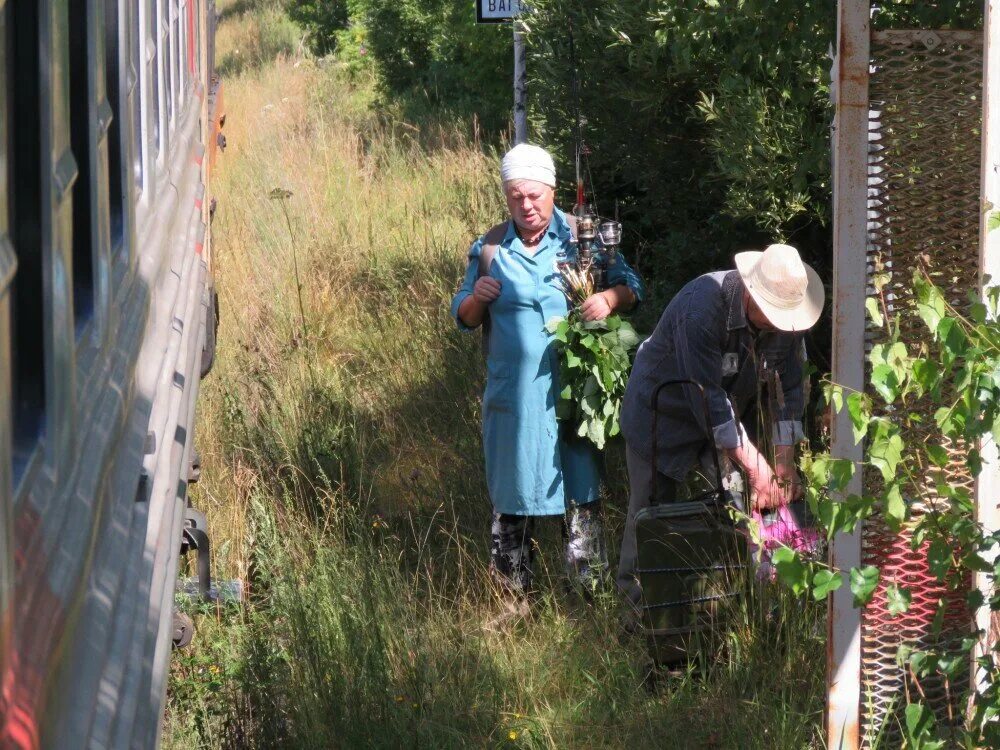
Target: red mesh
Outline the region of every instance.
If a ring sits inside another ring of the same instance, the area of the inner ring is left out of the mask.
[[[969,136],[981,123],[982,33],[957,31],[885,31],[872,34],[870,91],[868,240],[869,280],[878,271],[887,279],[882,299],[890,314],[904,313],[900,320],[901,337],[913,354],[929,338],[923,324],[908,312],[913,293],[911,279],[913,269],[926,261],[944,274],[937,278],[949,302],[962,311],[968,306],[967,291],[978,285],[979,179],[980,139]],[[908,695],[922,696],[939,722],[960,721],[964,711],[953,694],[967,687],[967,675],[953,691],[939,679],[924,679],[918,687],[896,660],[901,645],[920,650],[952,651],[972,628],[963,593],[950,593],[927,569],[925,548],[911,549],[909,534],[892,534],[877,515],[863,523],[861,565],[877,565],[882,571],[881,583],[861,617],[861,725],[863,746],[871,747],[882,731],[881,747],[898,747],[898,723],[891,714],[905,703]],[[974,481],[967,469],[964,445],[943,444],[950,458],[941,480],[972,490]],[[928,401],[908,404],[908,410],[926,415],[925,422],[908,427],[904,439],[912,445],[931,439],[932,415],[938,405]],[[888,614],[887,588],[892,583],[913,593],[909,611],[895,618]],[[864,475],[865,493],[878,494],[883,480],[877,471],[868,469]],[[873,327],[865,333],[868,347],[885,339],[885,331]],[[939,606],[945,610],[940,634],[931,633]],[[928,476],[924,500],[933,493],[935,477]],[[886,407],[881,414],[892,420],[897,413]]]
[[[971,616],[961,592],[951,591],[929,571],[926,560],[927,544],[912,550],[909,533],[893,534],[881,523],[868,522],[864,534],[865,547],[869,553],[864,562],[881,568],[882,577],[871,602],[862,614],[862,703],[869,743],[894,710],[904,703],[907,695],[919,696],[922,690],[926,701],[936,709],[939,721],[960,721],[963,712],[957,696],[964,688],[967,675],[960,676],[958,687],[945,685],[939,677],[921,680],[919,686],[909,677],[905,665],[899,665],[897,657],[900,646],[907,645],[916,650],[955,651],[969,631]],[[912,592],[912,600],[908,611],[893,618],[888,611],[887,589],[893,583]],[[943,609],[942,627],[936,637],[933,632],[933,624],[939,608]],[[890,721],[883,727],[888,739],[896,736],[896,721]]]

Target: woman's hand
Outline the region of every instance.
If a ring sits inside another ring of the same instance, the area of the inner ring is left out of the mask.
[[[501,292],[501,284],[497,279],[487,276],[483,276],[476,281],[473,290],[473,298],[479,303],[483,305],[488,305],[497,299]]]
[[[613,313],[613,308],[605,292],[600,292],[592,295],[584,301],[580,307],[581,318],[586,322],[603,320]]]

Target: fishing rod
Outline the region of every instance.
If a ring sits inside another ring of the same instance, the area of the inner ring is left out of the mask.
[[[581,90],[573,29],[573,21],[570,17],[568,25],[569,47],[572,75],[571,88],[575,120],[575,138],[574,153],[576,184],[576,201],[572,212],[576,218],[577,264],[582,271],[591,274],[596,288],[605,289],[607,269],[617,263],[618,250],[621,240],[621,225],[618,219],[618,205],[616,200],[614,220],[602,220],[593,204],[587,204],[586,195],[584,162],[591,154],[583,138],[584,117],[582,113]],[[590,176],[589,161],[586,166],[586,174]],[[591,192],[593,195],[593,186],[591,178]]]

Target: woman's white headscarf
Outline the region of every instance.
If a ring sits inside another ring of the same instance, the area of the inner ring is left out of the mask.
[[[501,179],[504,184],[514,181],[523,180],[529,180],[536,181],[554,188],[556,186],[554,162],[549,153],[539,146],[523,143],[515,146],[509,150],[503,158],[501,165]]]

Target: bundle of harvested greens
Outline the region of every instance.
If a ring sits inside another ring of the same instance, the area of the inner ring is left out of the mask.
[[[565,293],[572,303],[578,307],[595,292],[593,279],[588,270],[581,269],[571,264],[564,264],[559,268]]]
[[[560,383],[562,388],[556,407],[557,418],[571,421],[577,425],[577,434],[588,439],[599,449],[603,449],[607,440],[619,434],[619,415],[633,356],[640,340],[632,326],[616,314],[602,321],[583,322],[575,308],[566,318],[554,318],[547,323],[546,330],[553,335],[560,354]]]

